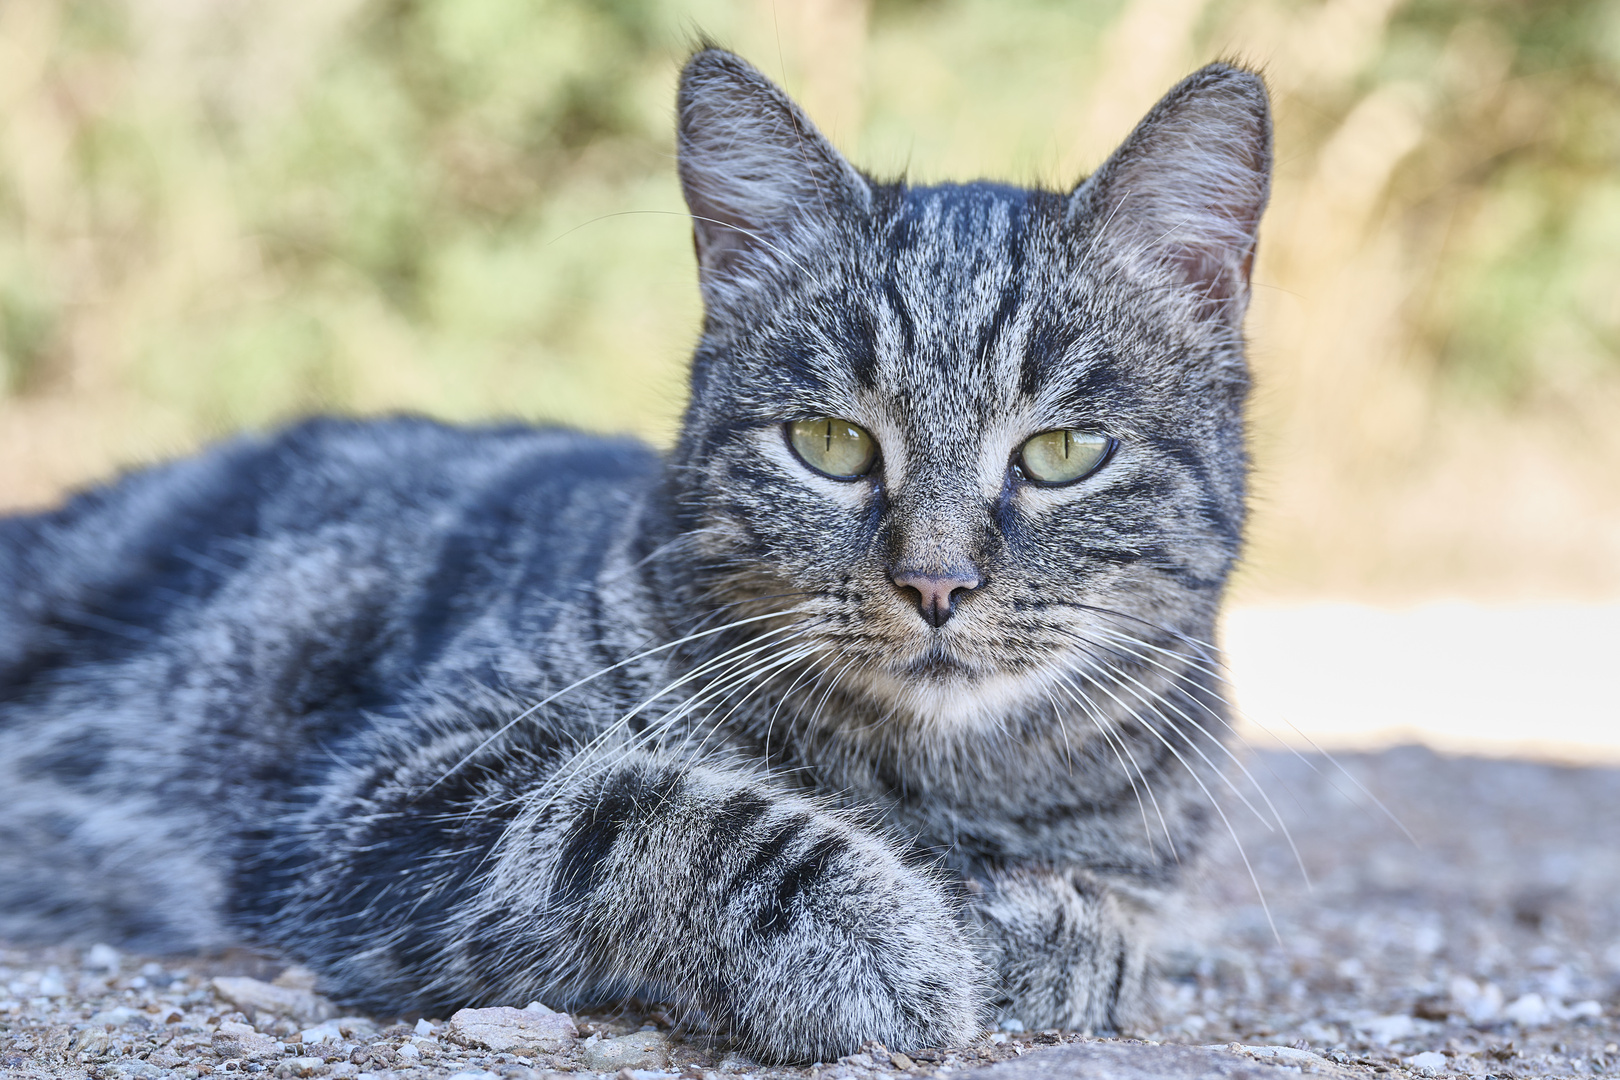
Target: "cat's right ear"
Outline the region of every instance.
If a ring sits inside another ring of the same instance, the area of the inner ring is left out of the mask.
[[[1073,192],[1069,220],[1089,228],[1087,246],[1132,272],[1172,286],[1189,299],[1200,318],[1236,326],[1246,307],[1260,219],[1268,200],[1272,157],[1269,98],[1261,76],[1233,65],[1216,62],[1191,75],[1166,94],[1101,168]]]
[[[682,72],[678,97],[678,141],[679,171],[685,198],[693,217],[696,250],[706,297],[795,258],[791,251],[797,241],[842,215],[868,211],[872,199],[869,185],[812,124],[800,108],[759,71],[729,51],[706,47],[691,57]]]

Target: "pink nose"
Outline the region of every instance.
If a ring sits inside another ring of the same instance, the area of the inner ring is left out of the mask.
[[[932,627],[939,628],[951,617],[958,593],[971,591],[982,584],[980,577],[972,571],[961,570],[938,574],[903,571],[893,575],[891,580],[902,590],[913,590],[916,594],[919,613]]]

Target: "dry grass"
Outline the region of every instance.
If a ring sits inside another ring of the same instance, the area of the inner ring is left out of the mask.
[[[1620,212],[1620,14],[1595,0],[1536,5],[1429,0],[1131,0],[1123,5],[972,0],[586,3],[503,4],[470,0],[42,0],[0,6],[0,509],[47,505],[67,490],[224,434],[319,409],[542,417],[668,439],[681,401],[681,365],[696,328],[697,300],[667,133],[673,76],[692,29],[701,26],[779,75],[862,164],[923,179],[990,174],[1066,185],[1089,169],[1173,80],[1206,59],[1232,55],[1263,66],[1277,96],[1280,161],[1251,322],[1256,372],[1257,509],[1244,596],[1615,596],[1620,586]]]

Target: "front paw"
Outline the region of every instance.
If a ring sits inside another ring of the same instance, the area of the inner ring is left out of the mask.
[[[872,1038],[896,1049],[964,1044],[981,1033],[987,976],[939,884],[903,863],[882,844],[830,819],[817,822],[764,866],[743,867],[730,906],[734,926],[744,928],[731,945],[739,967],[726,997],[732,1006],[728,1024],[741,1049],[761,1059],[780,1061],[832,1061]]]
[[[1031,1027],[1116,1032],[1138,1020],[1144,996],[1146,950],[1140,910],[1089,875],[1076,871],[1016,868],[973,883],[969,922],[974,926],[981,955],[998,980],[990,998],[997,1012]]]

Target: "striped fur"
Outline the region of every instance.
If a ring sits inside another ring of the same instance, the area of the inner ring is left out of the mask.
[[[679,445],[664,459],[635,442],[517,426],[456,429],[421,420],[313,421],[130,476],[48,513],[0,521],[0,937],[111,939],[158,951],[250,941],[312,964],[334,996],[379,1012],[542,1000],[560,1007],[634,992],[657,995],[761,1059],[829,1059],[875,1037],[896,1048],[964,1042],[1000,1013],[1040,1027],[1119,1028],[1139,1005],[1152,900],[1200,845],[1227,730],[1211,628],[1244,522],[1242,313],[1271,154],[1265,90],[1253,74],[1215,64],[1177,86],[1100,171],[1067,194],[982,183],[921,187],[879,182],[850,167],[779,90],[735,56],[709,48],[688,62],[679,97],[680,172],[694,216],[706,318]],[[842,482],[811,472],[789,450],[784,424],[827,414],[862,424],[882,449],[871,476]],[[1011,465],[1023,439],[1060,426],[1099,430],[1118,443],[1105,467],[1068,488],[1030,484]],[[969,566],[979,581],[937,627],[893,579],[901,566],[942,573]]]

